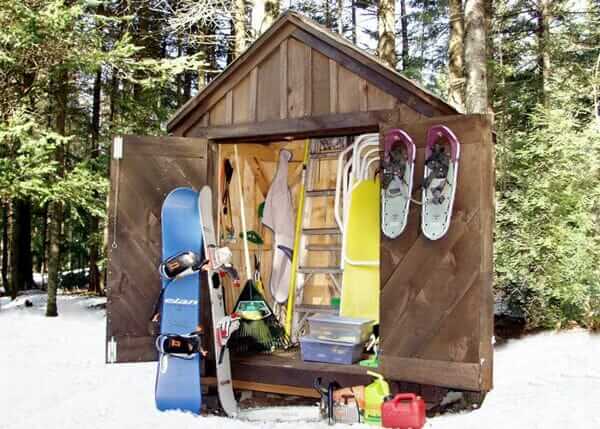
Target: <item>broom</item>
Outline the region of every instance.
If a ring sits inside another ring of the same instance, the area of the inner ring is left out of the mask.
[[[251,270],[242,186],[241,181],[241,168],[239,160],[237,144],[234,149],[238,175],[238,189],[240,197],[240,210],[243,238],[245,267],[247,280],[234,308],[234,313],[240,317],[240,328],[232,334],[231,347],[234,351],[243,353],[252,352],[271,352],[276,349],[289,346],[290,341],[283,327],[279,322],[263,295],[253,280],[253,276]]]

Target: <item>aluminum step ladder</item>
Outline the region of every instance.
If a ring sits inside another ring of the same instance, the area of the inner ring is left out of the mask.
[[[321,161],[330,161],[338,158],[339,154],[351,143],[349,138],[337,137],[337,144],[331,144],[332,139],[311,139],[306,169],[306,177],[303,207],[301,234],[298,251],[298,266],[296,272],[296,291],[291,333],[292,341],[296,343],[305,330],[305,323],[308,317],[315,314],[339,314],[339,309],[328,304],[304,304],[304,288],[315,275],[321,275],[328,279],[330,287],[335,291],[335,295],[340,296],[343,270],[340,263],[336,263],[332,266],[312,266],[306,265],[310,254],[316,252],[333,254],[341,259],[342,243],[342,236],[340,228],[336,225],[321,227],[311,227],[312,201],[316,198],[325,198],[333,200],[335,195],[335,189],[327,189],[317,188],[315,184],[318,171]],[[328,237],[325,243],[311,243],[311,237]]]

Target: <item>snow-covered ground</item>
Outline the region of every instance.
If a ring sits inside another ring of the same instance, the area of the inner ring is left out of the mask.
[[[0,428],[46,429],[117,428],[204,428],[242,429],[249,428],[295,428],[312,429],[329,427],[318,421],[317,407],[269,408],[245,412],[239,421],[218,417],[198,417],[178,412],[161,413],[155,409],[153,395],[155,364],[104,365],[105,316],[102,310],[89,308],[94,304],[102,303],[103,299],[72,296],[59,296],[59,318],[44,318],[44,295],[31,294],[11,302],[6,298],[0,298]],[[600,428],[600,335],[592,335],[580,329],[557,333],[543,333],[512,341],[496,349],[495,357],[495,388],[487,397],[481,409],[468,413],[441,416],[427,420],[427,427],[436,429],[503,428],[545,429],[558,428]],[[25,307],[24,299],[32,300],[34,307]]]

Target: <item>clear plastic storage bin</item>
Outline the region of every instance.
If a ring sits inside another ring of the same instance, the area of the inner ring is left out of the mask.
[[[356,318],[352,318],[329,315],[318,315],[308,318],[309,328],[309,333],[310,337],[322,340],[342,342],[352,344],[363,343],[367,341],[372,329],[372,320]]]
[[[319,340],[311,337],[303,337],[300,339],[301,347],[301,355],[303,361],[308,361],[341,364],[353,364],[361,358],[363,344],[353,344]]]

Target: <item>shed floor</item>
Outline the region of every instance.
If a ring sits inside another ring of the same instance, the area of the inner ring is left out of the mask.
[[[234,357],[232,363],[233,379],[235,380],[273,385],[286,386],[312,389],[315,377],[321,377],[324,384],[335,380],[345,386],[367,384],[372,378],[366,374],[367,369],[357,364],[349,365],[330,364],[317,362],[305,362],[301,360],[299,348],[290,351],[278,352],[270,355],[240,356]]]

